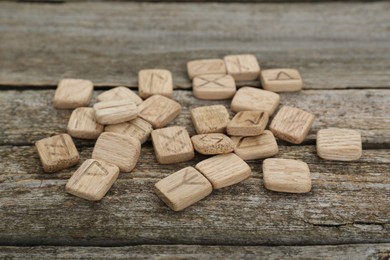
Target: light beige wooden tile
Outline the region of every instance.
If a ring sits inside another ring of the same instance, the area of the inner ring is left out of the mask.
[[[167,70],[159,69],[146,69],[144,70],[140,70],[138,74],[139,88],[139,95],[143,98],[147,98],[153,95],[157,94],[165,96],[169,98],[172,96],[173,90],[173,82],[171,72]]]
[[[103,132],[97,140],[94,148],[92,154],[92,159],[103,160],[109,162],[119,167],[120,171],[125,172],[129,172],[133,170],[139,158],[140,154],[141,145],[138,139],[133,137],[116,133],[107,132]]]
[[[80,157],[78,152],[70,135],[66,134],[61,134],[46,138],[45,138],[35,142],[35,146],[43,166],[44,172],[54,172],[62,170],[70,167],[78,163]]]
[[[159,198],[165,202],[171,209],[175,211],[179,211],[184,209],[190,206],[209,195],[212,191],[212,185],[202,174],[192,167],[187,167],[176,172],[161,180],[155,184],[155,191]]]
[[[167,125],[172,121],[180,114],[181,110],[181,105],[177,102],[173,100],[163,96],[159,95],[153,95],[144,101],[138,108],[138,116],[142,118],[151,124],[155,128],[161,128]]]
[[[295,144],[299,144],[303,142],[309,131],[313,123],[314,119],[314,115],[310,113],[300,109],[292,107],[287,106],[283,106],[278,112],[272,121],[269,127],[275,136],[281,139]]]
[[[153,130],[151,135],[152,137],[153,145],[157,160],[161,164],[169,164],[187,161],[194,159],[194,151],[192,143],[188,133],[185,127],[175,126],[155,130]]]
[[[269,118],[268,112],[258,111],[239,111],[233,118],[229,123],[227,127],[227,134],[235,136],[256,136],[261,134],[264,130],[267,125]]]
[[[311,176],[310,171],[308,166],[305,162],[297,160],[276,158],[271,158],[263,161],[263,179],[265,188],[270,190],[279,192],[298,193],[308,193],[311,189]]]
[[[229,186],[240,182],[250,177],[251,173],[251,170],[248,164],[235,154],[233,152],[228,154],[223,154],[214,156],[208,159],[201,161],[194,167],[198,170],[212,183],[214,189],[217,189]]]
[[[267,70],[262,70],[260,78],[262,85],[263,89],[275,92],[291,92],[298,91],[302,89],[303,85],[302,79],[299,72],[294,69],[269,69]]]
[[[104,130],[106,132],[112,132],[130,136],[137,138],[141,143],[142,144],[147,141],[153,129],[151,124],[144,120],[140,118],[137,118],[130,121],[118,124],[111,125],[107,125]]]
[[[122,99],[124,100],[104,101],[96,103],[93,107],[95,111],[97,121],[102,124],[108,125],[109,124],[116,124],[128,121],[136,118],[138,114],[138,109],[136,104],[130,99]]]
[[[224,61],[221,59],[205,59],[201,60],[194,60],[187,63],[187,70],[189,78],[192,79],[196,76],[210,74],[226,74],[226,69]]]
[[[191,118],[197,133],[199,134],[214,133],[224,133],[228,124],[230,120],[229,117],[229,113],[226,108],[222,105],[214,105],[210,106],[204,106],[191,109]]]
[[[120,87],[116,87],[104,92],[97,96],[97,100],[100,101],[113,101],[118,100],[127,99],[131,100],[138,105],[142,103],[143,101],[137,94],[130,89],[126,87],[122,86],[118,86]]]
[[[59,83],[55,92],[53,100],[54,107],[58,109],[71,109],[79,107],[83,107],[88,106],[92,97],[93,91],[93,84],[90,80],[76,79],[62,79]]]
[[[229,55],[224,57],[225,65],[226,65],[227,73],[233,76],[236,81],[240,81],[255,80],[259,78],[260,71],[260,67],[256,57],[254,55],[246,54],[241,55]]]
[[[317,136],[317,150],[318,156],[322,158],[327,160],[348,161],[358,160],[362,154],[362,142],[360,133],[358,131],[350,129],[334,128],[327,129],[322,129],[318,131]]]
[[[66,185],[66,192],[84,199],[93,201],[97,201],[102,199],[114,183],[119,175],[119,168],[112,164],[101,160],[87,159],[73,174],[69,180]]]
[[[193,80],[193,92],[194,96],[200,99],[211,100],[215,100],[228,99],[233,97],[236,92],[236,85],[233,77],[229,75],[217,74],[210,74],[206,75],[202,75],[196,76]]]
[[[88,139],[97,139],[102,132],[103,132],[104,126],[100,124],[96,121],[94,108],[89,107],[82,107],[74,109],[72,113],[70,118],[68,122],[67,131],[70,135],[77,138]]]
[[[263,111],[268,112],[269,115],[272,115],[278,106],[279,105],[280,97],[279,95],[273,92],[251,87],[243,87],[238,90],[233,98],[231,105],[231,109],[235,112],[246,111]]]
[[[209,155],[224,154],[233,152],[234,148],[234,144],[232,140],[227,136],[223,134],[219,133],[210,133],[212,134],[207,134],[195,135],[191,137],[192,142],[195,150],[200,153],[202,154]]]

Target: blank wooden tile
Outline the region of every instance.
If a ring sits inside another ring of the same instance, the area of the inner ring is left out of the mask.
[[[231,109],[235,112],[246,111],[263,111],[268,112],[269,115],[272,115],[278,106],[279,105],[280,97],[279,95],[273,92],[251,87],[243,87],[238,90],[233,98],[231,105]]]
[[[225,154],[217,155],[205,160],[198,163],[195,168],[203,174],[212,184],[214,189],[217,189],[229,186],[240,182],[250,177],[251,173],[251,170],[247,163],[235,154],[230,152],[229,154]]]
[[[271,131],[265,130],[261,135],[257,136],[237,137],[239,136],[230,137],[235,144],[234,152],[241,158],[244,160],[248,160],[261,159],[271,157],[275,155],[279,152],[278,146],[274,136]]]
[[[305,162],[297,160],[287,159],[274,158],[270,158],[263,161],[263,179],[265,188],[270,190],[279,192],[298,193],[308,193],[311,189],[311,176],[310,171],[308,166]]]
[[[138,116],[149,122],[154,128],[161,128],[167,125],[172,121],[180,114],[181,110],[181,105],[177,102],[173,100],[163,96],[159,95],[153,95],[144,101],[138,108]]]
[[[235,81],[233,77],[229,75],[213,74],[205,75],[196,76],[193,80],[193,92],[194,96],[200,99],[211,100],[215,100],[228,99],[233,97],[236,92],[236,86]]]
[[[100,94],[97,98],[98,101],[112,101],[126,99],[131,100],[138,105],[142,103],[143,101],[137,94],[127,87],[120,86],[111,89]]]
[[[213,105],[211,106],[204,106],[191,109],[191,118],[197,133],[199,134],[212,133],[223,133],[226,131],[226,127],[230,121],[229,117],[229,113],[226,108],[222,105]]]
[[[88,139],[97,139],[102,132],[103,132],[104,126],[100,124],[96,121],[94,108],[88,107],[81,107],[75,109],[72,113],[67,126],[67,132],[72,136],[77,138]]]
[[[269,116],[267,112],[259,111],[239,111],[233,118],[229,123],[227,127],[227,134],[235,136],[256,136],[262,134],[269,120]]]
[[[171,72],[167,70],[159,69],[145,69],[138,72],[139,88],[139,95],[143,98],[147,98],[153,95],[157,94],[165,96],[169,98],[172,96],[173,90],[173,82]]]
[[[202,154],[209,155],[224,154],[233,152],[235,146],[232,140],[227,136],[223,134],[219,133],[210,133],[212,134],[207,134],[195,135],[191,137],[192,142],[195,150],[200,153]]]
[[[132,100],[128,99],[122,99],[124,100],[104,101],[95,104],[93,108],[94,108],[96,116],[97,121],[101,124],[116,124],[128,121],[136,118],[138,114],[138,109],[136,104]]]
[[[92,159],[103,160],[109,162],[119,167],[120,171],[124,172],[128,172],[132,171],[136,164],[139,158],[140,154],[141,145],[138,139],[130,136],[115,133],[107,132],[103,132],[97,140],[94,148],[92,154]]]
[[[44,138],[34,143],[43,166],[44,172],[54,172],[62,170],[70,167],[78,163],[80,157],[78,152],[76,148],[70,135],[66,134],[61,134],[46,138]]]
[[[161,180],[155,184],[155,189],[156,193],[171,209],[175,211],[179,211],[184,209],[190,206],[209,195],[212,191],[212,186],[210,182],[200,173],[192,167],[187,167],[176,172]]]
[[[147,141],[153,129],[151,124],[144,120],[140,118],[137,118],[130,121],[118,124],[111,125],[107,125],[104,130],[106,132],[112,132],[130,136],[137,138],[141,143],[142,144]]]
[[[272,121],[269,128],[275,136],[281,139],[295,144],[299,144],[303,142],[309,131],[313,123],[314,119],[314,115],[303,110],[296,108],[287,106],[283,106],[278,112]]]
[[[348,161],[358,160],[362,154],[362,142],[360,133],[358,131],[350,129],[332,128],[327,129],[322,129],[318,131],[317,136],[317,152],[320,157],[327,160]]]
[[[153,145],[157,160],[161,164],[169,164],[187,161],[194,159],[194,151],[191,140],[187,131],[185,127],[173,126],[152,131],[152,137]]]
[[[97,201],[102,199],[114,183],[119,175],[119,168],[116,166],[107,162],[100,160],[88,159],[83,163],[71,177],[66,185],[66,192],[84,199],[93,201]]]
[[[55,92],[53,100],[54,107],[58,109],[71,109],[79,107],[84,107],[89,105],[93,92],[93,84],[90,80],[76,79],[62,79],[59,83]]]
[[[275,92],[292,92],[301,90],[303,85],[302,79],[298,71],[294,69],[270,69],[266,70],[262,70],[260,79],[262,84],[263,89]]]
[[[226,70],[224,61],[221,59],[204,59],[202,60],[197,60],[191,61],[187,63],[187,70],[189,78],[192,79],[196,76],[210,74],[226,74]]]
[[[233,76],[236,81],[240,81],[255,80],[259,78],[260,68],[259,64],[256,57],[253,55],[246,54],[242,55],[230,55],[223,57],[226,65],[227,73]]]

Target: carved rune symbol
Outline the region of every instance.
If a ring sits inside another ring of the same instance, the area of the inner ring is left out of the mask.
[[[177,138],[182,134],[183,130],[182,128],[181,130],[177,132],[172,136],[168,136],[164,134],[160,134],[160,137],[164,138],[166,140],[164,144],[163,145],[167,151],[174,153],[178,153],[187,145],[181,140]],[[179,148],[178,146],[179,144]]]
[[[280,71],[277,75],[275,79],[270,79],[270,81],[283,80],[294,80],[294,78],[290,76],[290,75],[283,71]]]
[[[264,114],[264,112],[262,112],[259,114],[255,116],[257,117],[253,118],[247,118],[241,119],[241,118],[243,114],[242,113],[240,114],[239,115],[237,119],[238,119],[238,123],[240,124],[241,123],[248,123],[250,125],[255,125],[259,124],[259,123],[261,120]],[[251,116],[253,116],[252,114]]]
[[[149,86],[149,91],[153,92],[155,88],[157,88],[165,83],[166,79],[167,78],[157,73],[151,73],[151,74],[147,82],[147,86]]]
[[[204,83],[198,86],[197,87],[197,88],[201,88],[206,86],[209,87],[214,87],[214,88],[219,86],[225,88],[229,86],[225,86],[223,83],[219,82],[219,81],[225,77],[227,76],[223,75],[215,79],[211,80],[207,79],[203,77],[197,77],[200,79],[204,81]]]
[[[223,141],[223,138],[221,137],[211,137],[206,135],[200,138],[200,139],[205,142],[209,142],[214,145],[219,143]]]
[[[107,176],[109,173],[99,162],[95,161],[91,163],[84,172],[85,175],[94,176]]]
[[[220,70],[223,63],[215,62],[216,63],[212,62],[214,63],[202,63],[194,66],[193,69],[194,72],[197,73],[211,71],[215,71]]]
[[[253,139],[257,137],[241,137],[239,140],[238,145],[237,143],[237,148],[247,148],[256,147],[258,144],[256,139]],[[250,140],[255,140],[255,142],[253,142]],[[246,141],[248,142],[245,142]]]
[[[238,72],[249,71],[250,71],[250,68],[247,66],[241,63],[241,62],[240,58],[236,58],[236,60],[228,60],[226,61],[232,64],[234,64],[234,65],[238,70]]]
[[[193,176],[189,177],[189,175],[188,168],[184,173],[181,182],[174,187],[173,187],[167,191],[169,193],[177,189],[178,188],[183,185],[200,185],[205,184],[202,182],[195,182],[191,180],[195,180],[193,179],[197,178],[197,176]]]
[[[56,161],[60,159],[58,158],[64,155],[69,156],[70,156],[70,154],[66,146],[66,142],[63,136],[61,135],[60,137],[56,138],[52,144],[45,144],[45,146],[48,150],[48,153],[53,160]]]

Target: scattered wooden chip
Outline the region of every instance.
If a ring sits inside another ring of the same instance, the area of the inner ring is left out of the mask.
[[[202,60],[197,60],[191,61],[187,63],[187,70],[189,78],[192,79],[196,76],[210,74],[226,74],[226,69],[224,61],[221,59],[204,59]]]
[[[279,105],[280,97],[279,95],[273,92],[256,88],[250,87],[243,87],[238,90],[233,98],[231,105],[231,110],[235,112],[246,111],[263,111],[268,112],[269,115],[272,115],[278,106]]]
[[[138,74],[139,86],[139,95],[143,98],[147,98],[153,95],[157,94],[171,98],[173,91],[173,82],[171,72],[167,70],[161,69],[146,69],[144,70],[140,70]]]
[[[94,108],[88,107],[81,107],[75,109],[72,113],[67,126],[67,132],[72,136],[77,138],[88,139],[97,139],[102,132],[103,132],[104,126],[100,124],[96,121]]]
[[[141,118],[137,118],[130,121],[122,123],[110,125],[107,125],[104,129],[105,132],[112,132],[121,134],[126,135],[137,138],[141,143],[142,144],[147,141],[153,129],[151,124]]]
[[[212,134],[207,134],[195,135],[191,137],[192,142],[194,147],[196,151],[202,154],[209,155],[224,154],[233,152],[234,148],[234,144],[232,140],[227,136],[223,134],[217,133],[210,133]]]
[[[193,92],[194,96],[200,99],[211,100],[218,100],[232,98],[236,92],[236,85],[234,79],[231,75],[217,74],[208,74],[196,76],[193,80]]]
[[[262,70],[260,79],[262,84],[263,89],[275,92],[292,92],[301,90],[303,85],[302,79],[298,71],[294,69],[270,69],[266,70]]]
[[[223,57],[226,65],[227,73],[233,76],[236,81],[244,81],[255,80],[259,78],[260,68],[259,64],[256,57],[253,55],[246,54],[242,55],[230,55]]]
[[[212,133],[224,133],[229,122],[229,113],[226,108],[222,105],[214,105],[210,106],[204,106],[191,109],[191,118],[197,133],[199,134]]]
[[[229,123],[227,127],[227,134],[235,136],[256,136],[262,134],[269,120],[269,116],[267,112],[259,111],[242,111],[237,113]]]
[[[120,87],[116,87],[104,92],[97,96],[97,100],[100,101],[112,101],[126,99],[131,100],[138,105],[142,103],[143,101],[137,94],[130,89],[126,87],[122,86],[118,86]]]
[[[58,109],[71,109],[79,107],[85,107],[89,105],[93,92],[93,84],[90,80],[76,79],[62,79],[59,83],[55,92],[53,100],[54,107]]]
[[[116,124],[128,121],[136,118],[138,113],[137,105],[130,99],[122,99],[124,100],[104,101],[95,104],[93,108],[94,108],[96,114],[96,118],[99,123],[108,125],[109,124]]]

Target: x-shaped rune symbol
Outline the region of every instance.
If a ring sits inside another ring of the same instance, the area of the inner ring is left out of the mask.
[[[174,187],[168,190],[167,192],[169,193],[175,190],[181,186],[184,185],[201,185],[205,183],[201,182],[190,182],[198,176],[194,176],[196,175],[189,177],[188,174],[189,176],[188,168],[183,175],[183,177],[180,183]]]
[[[166,141],[163,145],[163,147],[165,147],[167,151],[169,151],[173,153],[176,153],[182,150],[186,145],[182,140],[178,140],[177,137],[180,136],[183,131],[183,129],[181,129],[181,130],[177,132],[172,136],[168,136],[164,134],[160,134],[160,138],[161,137],[167,140]],[[175,144],[180,144],[179,150],[176,149]]]
[[[206,86],[206,85],[214,83],[215,84],[215,85],[207,86],[210,87],[212,86],[215,87],[217,86],[214,86],[217,85],[221,87],[229,87],[227,86],[226,86],[219,82],[219,80],[227,76],[223,75],[219,77],[212,80],[207,79],[202,77],[197,77],[200,79],[204,81],[204,83],[198,86],[197,87],[197,88],[201,88]]]

